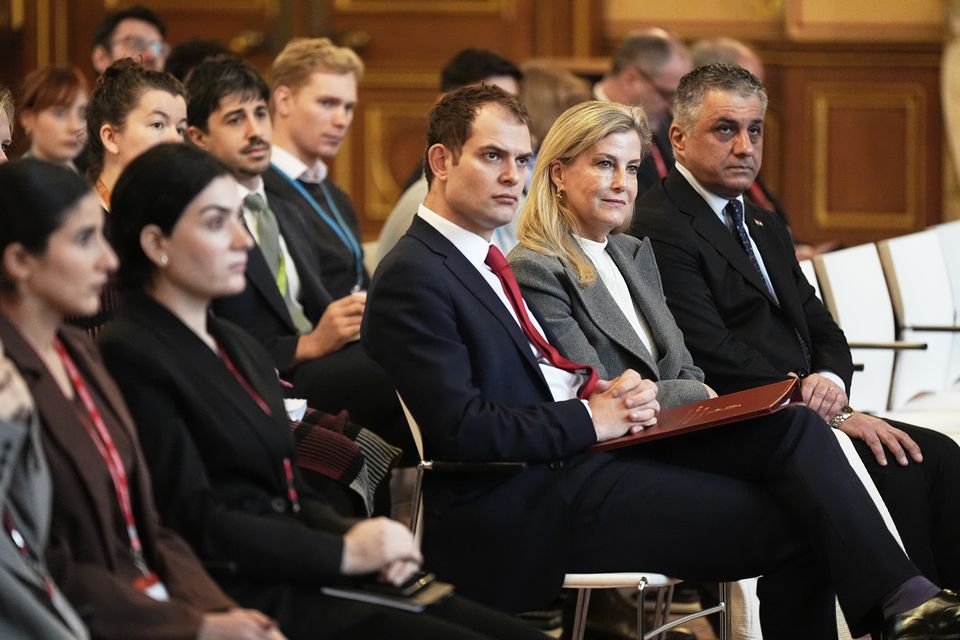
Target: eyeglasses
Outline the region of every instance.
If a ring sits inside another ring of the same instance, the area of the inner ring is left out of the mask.
[[[640,67],[635,65],[634,68],[656,92],[663,100],[672,105],[676,91],[676,88],[667,88],[659,84],[653,76]]]
[[[112,40],[111,45],[121,43],[126,47],[136,54],[143,54],[149,50],[155,57],[164,57],[169,53],[170,49],[168,45],[162,40],[148,40],[144,38],[136,36],[125,36],[125,37]]]

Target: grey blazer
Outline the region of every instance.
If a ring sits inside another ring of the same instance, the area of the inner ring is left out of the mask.
[[[46,546],[51,514],[52,483],[41,447],[38,421],[34,415],[27,424],[0,420],[0,518],[5,510],[11,515],[28,548],[42,551]],[[42,602],[44,579],[25,559],[4,527],[0,529],[0,637],[13,640],[27,640],[39,638],[46,640],[84,640],[89,637],[81,622],[60,592],[55,588],[53,597],[62,618]]]
[[[588,286],[580,285],[572,268],[558,258],[539,254],[520,246],[510,253],[509,260],[525,300],[547,323],[562,353],[572,360],[596,367],[601,378],[610,380],[630,367],[658,384],[658,401],[664,409],[708,398],[703,372],[693,364],[692,358],[683,341],[683,336],[666,304],[653,252],[648,239],[641,241],[631,236],[613,234],[608,237],[607,251],[625,279],[635,305],[649,325],[660,357],[656,363],[600,279]]]

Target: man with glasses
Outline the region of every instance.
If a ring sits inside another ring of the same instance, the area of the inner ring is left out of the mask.
[[[692,69],[690,57],[682,41],[659,27],[636,32],[624,40],[614,54],[609,72],[594,87],[595,99],[642,107],[646,113],[653,136],[653,144],[650,155],[643,162],[638,173],[639,190],[638,196],[666,175],[673,164],[673,156],[667,134],[672,118],[673,96],[681,78]]]
[[[163,71],[169,48],[165,41],[166,25],[156,13],[144,6],[134,5],[123,10],[112,13],[105,17],[94,31],[92,41],[92,63],[98,74],[102,74],[106,68],[116,60],[124,58],[134,58],[147,70]]]

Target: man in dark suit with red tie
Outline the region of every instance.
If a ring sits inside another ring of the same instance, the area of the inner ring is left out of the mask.
[[[592,382],[590,371],[555,354],[549,332],[513,290],[512,273],[490,242],[494,230],[514,216],[531,150],[526,112],[516,99],[494,86],[463,87],[445,96],[431,111],[424,166],[430,190],[409,230],[382,262],[372,282],[362,330],[362,345],[385,368],[422,428],[427,456],[442,461],[526,461],[527,469],[515,475],[455,474],[431,476],[426,487],[425,548],[435,572],[456,582],[461,592],[504,609],[518,611],[545,606],[559,593],[565,572],[652,570],[701,580],[724,580],[761,573],[762,620],[766,638],[835,638],[834,588],[854,629],[863,632],[918,605],[937,612],[951,607],[917,571],[895,543],[831,433],[811,410],[801,406],[738,425],[608,453],[589,452],[590,446],[648,425],[657,407],[653,383],[628,370],[616,380]]]
[[[909,425],[888,422],[851,410],[847,396],[854,367],[845,337],[804,277],[795,258],[789,233],[778,217],[743,200],[761,165],[766,94],[759,80],[737,65],[713,64],[696,69],[682,80],[677,94],[675,120],[670,132],[677,163],[666,179],[638,199],[631,233],[651,238],[668,303],[696,364],[705,371],[706,382],[722,394],[785,379],[791,375],[800,375],[805,403],[833,426],[849,434],[891,512],[911,558],[930,579],[953,588],[960,586],[960,507],[953,492],[960,483],[960,448],[945,435]]]

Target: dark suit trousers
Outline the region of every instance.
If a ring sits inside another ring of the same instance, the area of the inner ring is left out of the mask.
[[[577,519],[570,571],[652,570],[693,580],[724,581],[763,574],[758,590],[764,638],[834,638],[836,634],[832,600],[834,587],[851,628],[858,634],[873,629],[880,621],[879,603],[884,596],[918,572],[890,535],[870,498],[844,456],[830,429],[810,410],[798,406],[761,419],[634,447],[598,469],[595,456],[579,456],[562,478]]]
[[[392,384],[381,367],[369,358],[358,343],[354,342],[329,355],[305,362],[294,369],[293,374],[294,393],[307,399],[312,408],[334,414],[344,409],[348,411],[352,421],[376,433],[393,445],[401,448],[404,452],[400,462],[401,467],[413,465],[418,461],[415,447]]]
[[[276,619],[281,629],[290,640],[362,640],[386,638],[393,640],[543,640],[543,634],[512,617],[459,597],[453,596],[431,606],[421,613],[413,613],[376,605],[324,596],[317,587],[298,585],[266,585],[253,582],[227,580],[223,585],[228,594],[243,606],[257,609]]]
[[[946,435],[932,430],[894,421],[886,421],[891,425],[904,431],[919,445],[924,458],[920,465],[911,460],[906,467],[900,466],[887,451],[887,466],[880,466],[866,442],[854,439],[854,444],[890,512],[910,558],[927,578],[944,588],[960,589],[960,500],[956,493],[960,483],[960,447]]]

